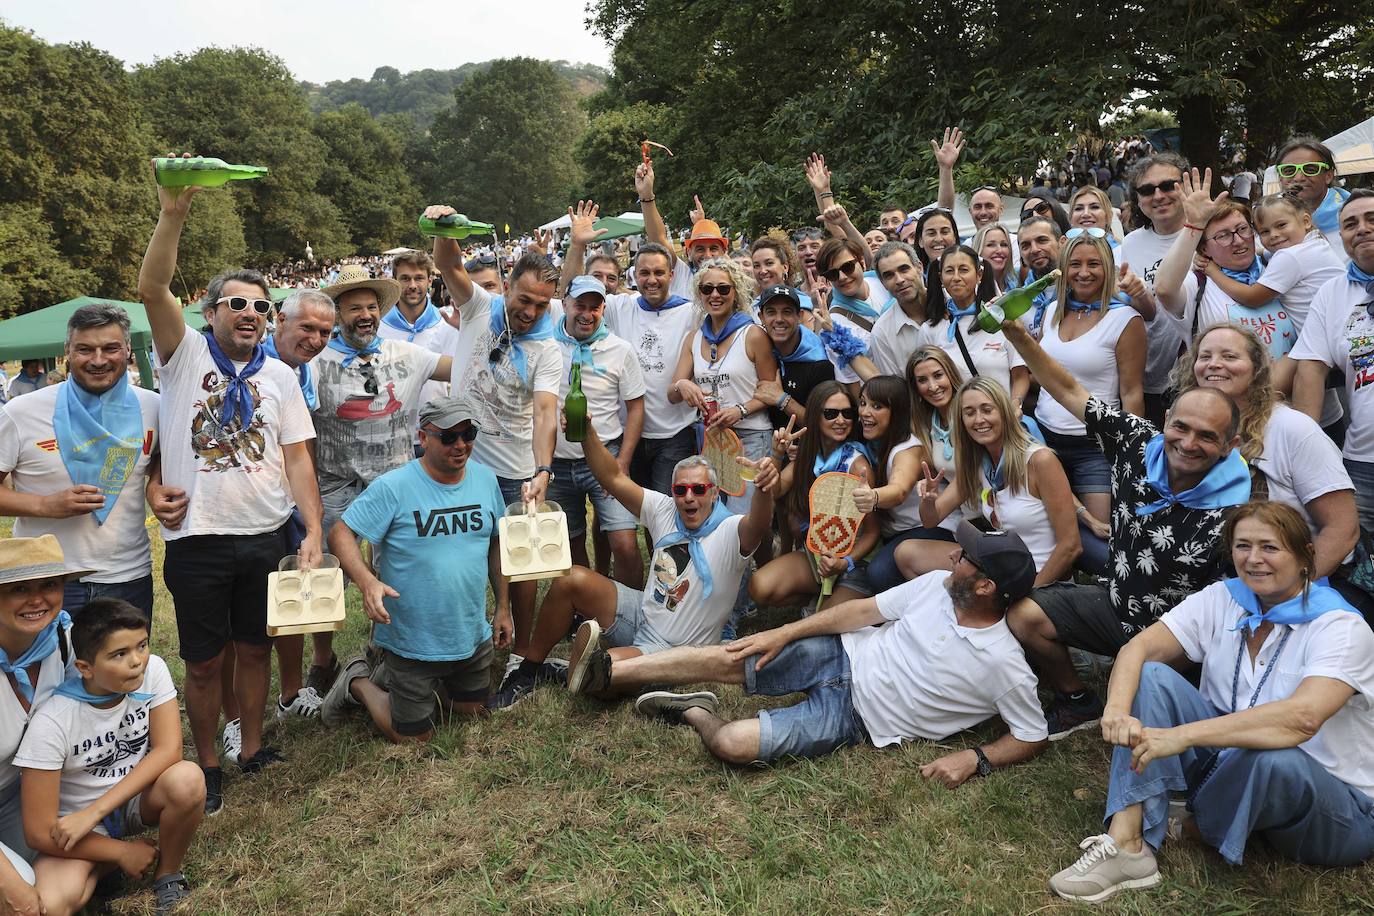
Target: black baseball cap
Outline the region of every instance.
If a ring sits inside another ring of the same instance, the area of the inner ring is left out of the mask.
[[[983,531],[964,519],[956,530],[956,538],[966,558],[981,570],[984,576],[996,584],[1002,597],[1010,603],[1030,595],[1037,573],[1032,555],[1020,537],[1015,532],[999,530]]]
[[[784,285],[773,285],[764,289],[757,300],[760,308],[766,303],[775,298],[785,298],[792,302],[797,308],[801,308],[800,296],[794,288]]]

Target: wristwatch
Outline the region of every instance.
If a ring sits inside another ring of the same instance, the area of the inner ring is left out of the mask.
[[[540,466],[536,468],[535,474],[542,472],[546,473],[548,476],[548,481],[552,483],[555,478],[555,474],[551,466]]]
[[[983,777],[988,776],[992,771],[992,765],[981,747],[975,747],[973,750],[977,757],[977,761],[976,775]]]

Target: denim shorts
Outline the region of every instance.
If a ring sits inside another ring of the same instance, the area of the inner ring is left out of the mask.
[[[638,519],[616,499],[604,490],[593,475],[585,459],[563,459],[555,458],[553,462],[554,479],[547,487],[547,499],[558,503],[567,516],[569,537],[583,536],[586,529],[586,499],[590,497],[596,510],[598,528],[604,531],[633,530],[638,527]],[[619,454],[620,440],[605,444],[614,456]]]
[[[357,480],[351,480],[326,492],[322,489],[320,493],[323,511],[322,525],[323,537],[327,541],[329,532],[351,505],[366,488],[366,484]]]
[[[759,711],[760,731],[759,762],[770,762],[785,756],[816,757],[846,746],[865,743],[867,735],[852,702],[850,663],[839,636],[829,635],[806,638],[789,643],[760,671],[754,669],[758,655],[745,660],[745,691],[752,695],[783,696],[804,691],[806,698],[794,706]]]
[[[668,495],[670,490],[673,469],[678,461],[697,453],[697,427],[693,424],[685,427],[673,436],[663,439],[641,438],[631,461],[630,477],[642,487]]]
[[[633,647],[645,654],[650,654],[674,647],[646,628],[643,610],[643,592],[615,581],[617,600],[614,623],[603,631],[603,640],[609,647]]]
[[[153,602],[153,577],[149,575],[131,581],[118,583],[99,583],[84,581],[67,580],[64,591],[64,608],[75,619],[86,604],[97,598],[115,598],[123,600],[140,610],[148,621],[152,622]]]
[[[1046,444],[1054,450],[1063,467],[1072,491],[1077,494],[1111,493],[1111,471],[1109,463],[1093,437],[1089,436],[1063,435],[1042,427]]]

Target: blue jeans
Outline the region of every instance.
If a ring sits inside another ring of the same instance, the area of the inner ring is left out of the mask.
[[[1326,867],[1357,864],[1374,855],[1374,800],[1341,781],[1299,748],[1272,750],[1192,747],[1175,756],[1152,761],[1140,775],[1131,770],[1131,749],[1114,748],[1105,818],[1135,804],[1143,804],[1144,840],[1157,850],[1165,838],[1169,792],[1188,792],[1190,808],[1203,839],[1232,864],[1241,865],[1247,838],[1259,832],[1285,858]],[[1166,728],[1221,715],[1183,676],[1165,664],[1146,663],[1131,712],[1145,727]]]
[[[1344,464],[1352,480],[1355,490],[1357,512],[1360,525],[1365,531],[1374,533],[1374,463],[1344,459]]]
[[[554,476],[547,489],[547,499],[558,503],[567,516],[569,536],[575,538],[584,535],[586,530],[586,501],[589,496],[596,509],[597,525],[602,531],[633,530],[638,527],[638,519],[598,483],[591,471],[586,459],[569,459],[555,458],[553,462]],[[618,439],[606,444],[607,449],[618,457],[621,443]]]
[[[934,528],[919,527],[898,533],[879,548],[869,561],[868,566],[869,584],[874,595],[898,586],[907,580],[896,566],[895,552],[904,541],[916,539],[944,541],[953,544],[955,540],[954,534],[946,529],[938,527]]]
[[[820,756],[845,746],[863,743],[867,736],[852,701],[850,663],[839,636],[828,635],[807,638],[791,642],[760,672],[755,667],[759,656],[751,656],[744,661],[746,692],[752,695],[783,696],[804,691],[806,699],[790,707],[760,710],[760,761],[771,761],[787,755],[810,757]]]
[[[78,617],[81,610],[93,599],[102,597],[121,599],[131,604],[140,610],[151,624],[153,608],[153,579],[151,574],[138,579],[121,583],[99,583],[68,580],[64,590],[64,608],[74,619]]]

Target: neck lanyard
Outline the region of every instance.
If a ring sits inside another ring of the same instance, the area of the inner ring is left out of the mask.
[[[1247,709],[1253,708],[1267,679],[1274,669],[1281,653],[1293,631],[1291,626],[1284,633],[1249,701]],[[1244,631],[1240,631],[1241,636],[1233,678],[1230,709],[1232,713],[1238,711],[1236,706],[1239,677],[1242,661],[1245,655],[1247,641],[1244,635]]]

